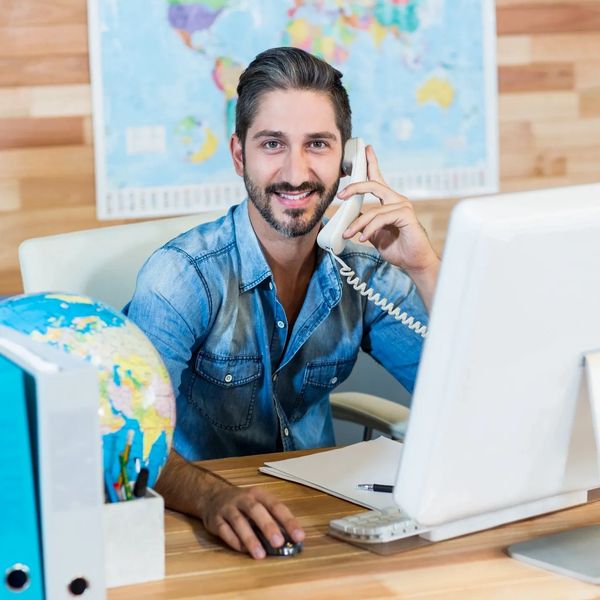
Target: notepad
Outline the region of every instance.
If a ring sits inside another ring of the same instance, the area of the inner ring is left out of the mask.
[[[376,439],[302,457],[268,462],[259,468],[259,472],[305,485],[370,509],[384,509],[394,506],[393,494],[359,490],[356,486],[360,483],[376,483],[394,485],[403,447],[402,443],[382,437]]]

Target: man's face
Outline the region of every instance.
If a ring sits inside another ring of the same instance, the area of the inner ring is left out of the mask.
[[[337,127],[332,103],[326,94],[307,90],[278,90],[266,93],[261,97],[258,111],[248,131],[243,150],[238,138],[234,137],[232,141],[232,151],[237,173],[243,176],[248,194],[254,208],[272,228],[287,237],[297,237],[307,234],[319,224],[325,211],[335,196],[341,173],[342,146],[340,132]]]

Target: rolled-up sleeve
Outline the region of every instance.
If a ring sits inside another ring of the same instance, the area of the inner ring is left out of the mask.
[[[379,308],[372,302],[368,302],[365,308],[364,333],[361,345],[363,350],[368,353],[399,381],[409,392],[413,391],[424,341],[422,336]],[[424,325],[428,324],[428,313],[414,283],[402,270],[383,261],[374,272],[369,282],[369,286],[393,303],[410,317]]]

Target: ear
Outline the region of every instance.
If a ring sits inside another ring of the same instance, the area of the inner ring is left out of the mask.
[[[239,176],[243,177],[244,172],[243,155],[243,148],[242,143],[238,136],[234,133],[231,137],[229,145],[231,155],[233,160],[234,166],[236,172]]]
[[[342,150],[342,156],[340,162],[340,170],[339,177],[341,178],[345,177],[349,174],[345,172],[344,167],[345,149],[345,145],[343,145]]]

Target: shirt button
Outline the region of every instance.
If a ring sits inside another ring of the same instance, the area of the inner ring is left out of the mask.
[[[278,376],[276,372],[272,377],[272,381],[274,382],[276,381]]]
[[[285,327],[285,323],[284,322],[280,320],[281,321],[277,321],[277,325],[278,327],[283,329]]]
[[[286,426],[286,428],[284,428],[284,434],[286,437],[289,436],[289,430]]]
[[[336,382],[337,384],[338,379],[335,375],[331,380],[330,382],[333,386]]]
[[[270,280],[268,284],[270,290],[274,289],[273,288],[273,284]]]
[[[230,383],[233,379],[233,376],[231,374],[227,374],[224,379],[226,383]]]

